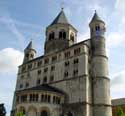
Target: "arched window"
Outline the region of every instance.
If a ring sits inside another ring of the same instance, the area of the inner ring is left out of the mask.
[[[48,116],[48,115],[47,111],[42,111],[41,114],[41,116]]]
[[[49,35],[49,40],[51,40],[55,38],[55,33],[53,32],[52,31]]]
[[[49,35],[49,40],[51,40],[51,32]]]
[[[29,83],[27,82],[25,86],[27,87],[25,88],[29,87]]]
[[[52,32],[52,39],[54,39],[55,34],[56,33]]]
[[[62,39],[66,39],[66,34],[65,30],[61,30],[59,33],[59,38]]]
[[[74,42],[74,34],[72,32],[70,35],[70,40]]]
[[[27,59],[29,56],[28,52],[26,55]]]
[[[66,39],[66,32],[63,32],[63,39]]]
[[[48,96],[48,102],[50,102],[50,98],[51,98],[49,94]]]
[[[43,83],[47,83],[47,78],[46,75],[43,79]]]
[[[55,103],[55,96],[53,96],[53,103]]]
[[[97,26],[95,27],[96,31],[100,31],[100,26]]]
[[[59,34],[59,38],[62,38],[62,32],[60,30]]]
[[[39,78],[37,81],[37,85],[39,85],[41,81],[40,80]]]
[[[35,56],[32,54],[31,53],[30,58],[33,58]]]

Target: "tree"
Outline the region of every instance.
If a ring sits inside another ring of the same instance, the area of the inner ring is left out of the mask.
[[[15,115],[18,116],[24,116],[23,112],[19,112]]]
[[[5,116],[6,115],[6,111],[4,105],[5,104],[0,104],[0,116]]]
[[[120,107],[118,107],[116,111],[116,116],[125,116],[125,113],[124,113],[122,108]]]

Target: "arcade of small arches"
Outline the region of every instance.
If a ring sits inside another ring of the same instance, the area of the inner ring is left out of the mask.
[[[30,93],[17,94],[17,100],[16,98],[17,104],[24,103],[30,103],[34,102],[43,103],[54,104],[58,105],[64,103],[64,96],[59,95],[50,93],[49,92],[47,93],[41,92],[43,93],[38,92],[37,94],[37,92],[33,93],[34,92]]]
[[[67,36],[67,34],[65,30],[61,30],[60,32],[59,30],[58,37],[60,39],[64,39],[65,40]],[[51,41],[49,40],[54,40],[55,38],[55,32],[53,31],[49,33],[48,40]],[[72,32],[70,35],[70,40],[74,42],[75,36]]]
[[[53,112],[51,111],[52,109],[50,111],[49,107],[42,107],[38,109],[36,107],[32,105],[27,108],[23,106],[21,106],[16,110],[16,114],[20,112],[22,112],[24,116],[54,116]],[[73,113],[70,111],[66,113],[64,113],[60,112],[60,109],[59,112],[59,116],[73,116]]]
[[[27,108],[23,106],[21,106],[17,109],[16,114],[20,113],[19,112],[23,113],[24,116],[50,116],[50,111],[48,107],[42,107],[39,109],[38,109],[34,106],[32,105]]]

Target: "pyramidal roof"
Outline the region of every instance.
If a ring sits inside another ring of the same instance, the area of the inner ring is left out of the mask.
[[[34,51],[33,41],[31,40],[27,47],[26,46],[25,50],[33,49]]]
[[[98,15],[96,11],[95,11],[94,15],[90,23],[91,23],[95,21],[100,21],[104,23],[104,22]]]
[[[63,7],[61,11],[51,24],[52,25],[61,23],[62,24],[69,24],[69,23],[65,14],[63,10]]]

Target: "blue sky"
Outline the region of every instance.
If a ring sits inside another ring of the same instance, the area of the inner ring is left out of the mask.
[[[42,55],[44,51],[43,52],[45,37],[45,31],[46,27],[50,24],[60,11],[61,7],[62,0],[0,0],[0,41],[1,39],[0,46],[0,103],[4,102],[7,109],[8,115],[11,109],[13,93],[14,91],[16,81],[17,67],[22,63],[23,55],[23,50],[27,45],[30,40],[33,39],[38,56]],[[107,29],[106,38],[107,48],[107,52],[109,59],[109,68],[111,83],[111,97],[114,98],[125,97],[125,60],[124,62],[125,56],[125,27],[125,0],[64,0],[64,10],[68,18],[69,22],[77,28],[78,32],[78,42],[89,38],[89,27],[88,25],[94,13],[95,8],[96,9],[101,18],[106,22]]]

